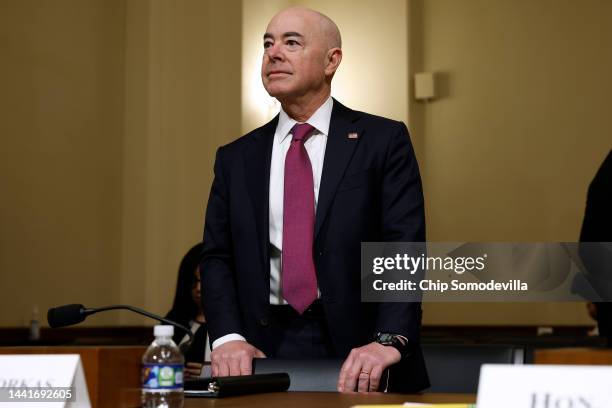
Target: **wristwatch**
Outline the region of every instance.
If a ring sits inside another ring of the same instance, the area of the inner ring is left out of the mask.
[[[374,341],[384,346],[388,346],[396,348],[399,352],[401,356],[401,359],[404,359],[410,355],[411,351],[409,345],[409,341],[405,336],[395,334],[378,332]]]

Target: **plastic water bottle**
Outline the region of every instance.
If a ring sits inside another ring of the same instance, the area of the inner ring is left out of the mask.
[[[40,340],[40,330],[39,315],[39,311],[37,306],[34,306],[32,312],[32,316],[30,322],[30,326],[29,337],[30,341],[36,341]]]
[[[184,399],[183,390],[183,379],[184,357],[172,339],[175,327],[167,325],[156,325],[154,329],[155,339],[148,348],[142,359],[142,408],[182,408]]]

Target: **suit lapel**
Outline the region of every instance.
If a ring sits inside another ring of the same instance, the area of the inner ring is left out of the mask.
[[[325,153],[316,213],[315,232],[315,240],[326,217],[334,197],[337,188],[351,159],[360,136],[363,132],[357,128],[355,122],[358,118],[357,113],[339,103],[334,99],[329,132]],[[359,137],[348,137],[351,133],[356,133]]]
[[[244,151],[245,168],[248,193],[250,197],[253,206],[261,257],[264,264],[264,270],[267,271],[268,259],[269,227],[269,190],[270,168],[273,138],[278,121],[278,116],[271,121],[256,131],[251,140],[250,146]]]

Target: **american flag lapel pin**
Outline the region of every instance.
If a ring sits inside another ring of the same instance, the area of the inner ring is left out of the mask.
[[[358,139],[359,136],[358,133],[354,132],[350,132],[349,134],[348,132],[347,138],[350,139]]]

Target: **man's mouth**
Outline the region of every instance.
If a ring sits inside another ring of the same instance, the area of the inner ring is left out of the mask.
[[[268,77],[273,77],[286,76],[291,75],[290,73],[283,71],[271,71],[268,73]]]

